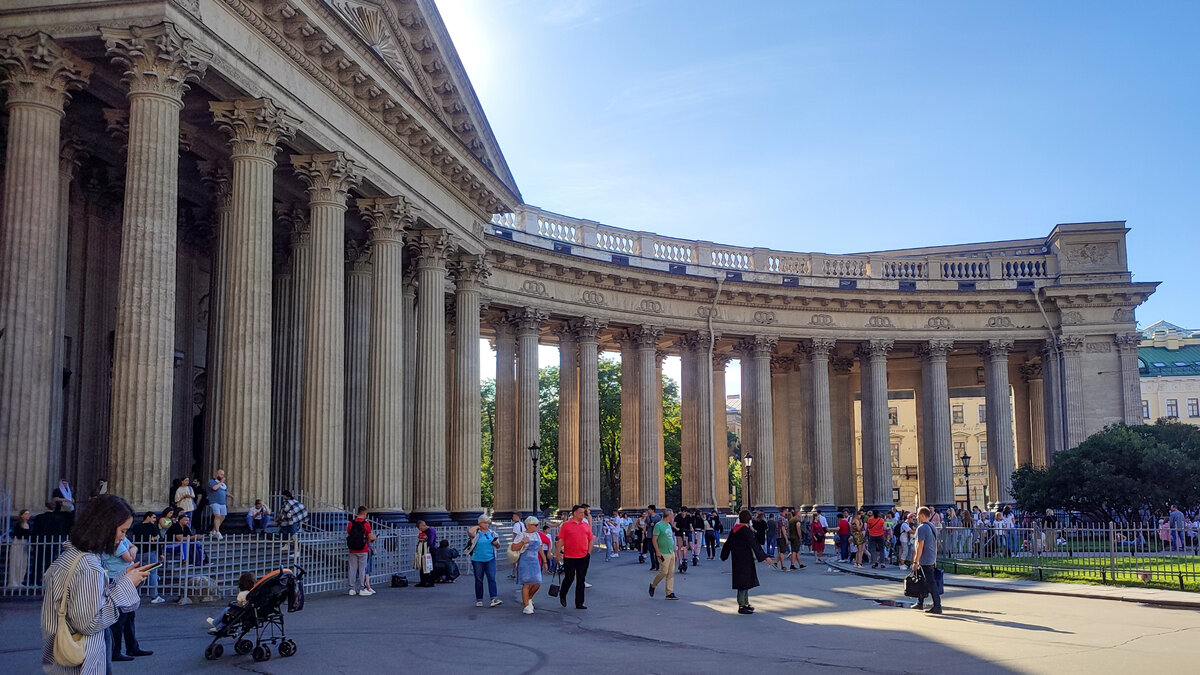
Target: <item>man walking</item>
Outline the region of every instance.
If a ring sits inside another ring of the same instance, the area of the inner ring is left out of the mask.
[[[367,510],[366,506],[358,506],[356,517],[347,526],[347,542],[349,565],[349,596],[367,596],[375,594],[373,590],[369,590],[366,585],[366,571],[367,561],[370,550],[370,543],[377,537],[372,533],[370,523],[366,522]]]
[[[295,497],[291,491],[285,489],[281,493],[285,501],[282,507],[279,522],[279,536],[285,540],[281,550],[286,553],[291,545],[295,545],[295,549],[292,553],[293,557],[299,557],[299,552],[296,534],[303,522],[308,516],[305,506]]]
[[[674,585],[676,551],[672,525],[675,515],[671,509],[666,509],[663,514],[663,519],[654,526],[651,542],[660,566],[658,573],[649,586],[649,595],[653,598],[657,585],[664,580],[666,584],[666,600],[677,600],[678,598],[673,591]]]
[[[840,515],[837,530],[837,539],[839,555],[839,562],[849,562],[850,524],[849,520],[850,516],[849,511],[843,510]]]
[[[658,521],[655,504],[650,504],[643,518],[643,525],[644,529],[641,555],[639,557],[639,563],[644,561],[643,555],[650,555],[650,571],[656,571],[659,566],[658,558],[653,553],[653,547],[651,541],[654,526]]]
[[[561,524],[555,548],[555,557],[563,568],[563,581],[559,595],[560,604],[566,608],[567,594],[573,582],[577,582],[575,589],[575,609],[584,610],[586,576],[590,559],[590,552],[594,537],[590,527],[585,521],[586,509],[580,505],[572,506],[571,519]]]
[[[1185,540],[1184,536],[1185,520],[1184,514],[1180,511],[1176,505],[1171,505],[1168,521],[1171,535],[1171,549],[1181,551],[1185,549]]]
[[[937,535],[933,527],[929,522],[931,515],[930,509],[923,505],[918,511],[917,545],[912,568],[915,572],[918,566],[925,581],[924,590],[911,607],[918,610],[924,609],[924,601],[926,594],[932,596],[932,607],[925,611],[930,614],[943,614],[940,596],[937,589],[936,572]]]
[[[216,539],[223,539],[220,529],[227,514],[227,496],[228,490],[225,481],[225,473],[221,468],[214,473],[214,478],[208,482],[209,490],[208,498],[213,518],[213,523],[210,535]]]

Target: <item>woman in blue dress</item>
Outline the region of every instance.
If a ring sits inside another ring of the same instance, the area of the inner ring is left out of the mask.
[[[532,599],[539,589],[542,582],[542,570],[544,563],[544,559],[542,555],[542,542],[538,532],[539,519],[532,515],[526,518],[524,532],[513,540],[511,547],[513,551],[522,550],[517,565],[516,577],[517,583],[521,585],[521,598],[524,614],[532,614],[534,610]]]

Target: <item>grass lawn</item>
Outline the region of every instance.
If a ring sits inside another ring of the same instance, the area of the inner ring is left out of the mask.
[[[1117,557],[1114,561],[1106,556],[1086,557],[996,557],[992,558],[940,560],[939,565],[948,572],[973,575],[1031,579],[1036,580],[1166,588],[1180,590],[1182,574],[1182,590],[1200,591],[1200,558],[1193,556],[1151,556]]]

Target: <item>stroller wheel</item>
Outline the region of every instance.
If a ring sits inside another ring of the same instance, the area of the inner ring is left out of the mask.
[[[253,648],[253,657],[255,661],[264,662],[270,659],[271,653],[269,646],[263,644]]]
[[[214,643],[207,646],[205,650],[205,658],[208,660],[217,660],[223,655],[223,646],[218,643]]]
[[[235,643],[234,648],[235,652],[239,655],[244,655],[250,653],[254,647],[254,643],[248,639],[240,639]]]
[[[289,657],[295,654],[297,650],[297,645],[293,640],[287,639],[280,643],[279,650],[280,655],[284,657]]]

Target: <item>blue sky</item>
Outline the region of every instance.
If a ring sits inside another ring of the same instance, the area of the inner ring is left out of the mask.
[[[1165,282],[1137,316],[1143,326],[1161,318],[1200,329],[1194,266],[1200,255],[1200,2],[751,2],[580,0],[443,0],[438,5],[527,203],[616,226],[734,244],[833,253],[1042,236],[1060,221],[1128,220],[1130,265],[1137,280]]]

